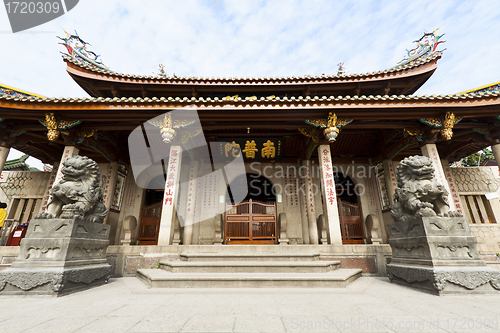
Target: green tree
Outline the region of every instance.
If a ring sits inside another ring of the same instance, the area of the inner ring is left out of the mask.
[[[474,153],[466,157],[461,160],[463,166],[466,167],[480,166],[483,163],[488,160],[494,160],[494,156],[491,150],[487,149],[484,149],[484,150]]]

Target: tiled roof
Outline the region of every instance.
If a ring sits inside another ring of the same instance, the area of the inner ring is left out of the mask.
[[[28,169],[28,167],[26,163],[25,162],[29,157],[29,155],[23,155],[22,157],[15,159],[5,161],[4,170],[10,170],[18,168],[24,168]]]
[[[130,104],[169,103],[174,102],[188,106],[194,103],[209,103],[228,104],[232,105],[237,104],[250,104],[258,102],[262,104],[274,104],[282,102],[324,102],[334,103],[345,102],[388,101],[427,102],[469,100],[487,99],[500,97],[500,92],[486,92],[482,93],[474,94],[432,95],[395,95],[343,96],[319,96],[279,97],[267,98],[263,97],[259,98],[246,97],[244,98],[238,97],[234,99],[214,98],[177,97],[143,98],[139,97],[135,98],[131,97],[113,98],[94,97],[84,98],[72,98],[36,97],[32,96],[28,97],[21,97],[5,95],[0,96],[0,101],[32,102],[43,103],[70,103],[93,104],[101,103],[122,104]]]
[[[232,83],[238,83],[242,82],[251,83],[273,83],[277,84],[290,83],[295,83],[299,82],[303,84],[308,83],[324,83],[365,78],[394,74],[413,69],[441,58],[442,52],[437,52],[431,56],[418,60],[413,63],[395,67],[389,69],[359,74],[325,75],[319,75],[313,76],[309,75],[299,76],[277,77],[251,77],[231,77],[215,78],[190,76],[186,77],[151,75],[135,75],[110,71],[111,70],[98,69],[75,59],[67,55],[63,54],[63,58],[66,62],[71,63],[81,68],[103,75],[111,77],[130,79],[149,80],[154,80],[154,83],[163,83],[167,81],[170,83],[211,83],[221,81]]]

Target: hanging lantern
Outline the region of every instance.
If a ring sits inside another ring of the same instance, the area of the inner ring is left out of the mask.
[[[176,132],[174,129],[170,128],[161,128],[161,130],[160,130],[163,140],[163,142],[167,143],[171,143],[173,140],[175,136]]]
[[[162,137],[163,142],[168,144],[172,143],[177,133],[175,129],[177,129],[192,125],[196,121],[184,119],[172,120],[172,115],[169,113],[165,113],[163,120],[155,120],[157,119],[148,120],[148,123],[156,127],[160,128],[160,133]],[[194,137],[202,132],[198,129],[191,131],[182,131],[180,138],[182,144],[185,144],[190,137]]]
[[[328,140],[331,143],[335,142],[340,131],[341,130],[337,127],[327,127],[326,129],[325,127],[324,134],[325,136]]]

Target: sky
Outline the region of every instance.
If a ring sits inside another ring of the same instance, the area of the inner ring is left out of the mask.
[[[446,42],[440,45],[445,50],[435,73],[416,94],[420,95],[452,94],[500,81],[500,1],[450,1],[396,1],[272,0],[268,1],[248,0],[140,0],[80,0],[75,8],[59,18],[34,28],[13,34],[5,10],[0,7],[0,83],[50,97],[85,97],[89,96],[67,75],[60,53],[66,50],[55,36],[65,36],[64,29],[72,33],[76,30],[81,38],[92,45],[87,48],[100,55],[105,65],[117,72],[148,75],[158,73],[160,64],[164,64],[167,75],[223,77],[256,77],[336,74],[338,62],[343,62],[348,74],[372,72],[394,67],[423,34],[437,29]],[[9,155],[9,159],[19,157],[17,153]]]

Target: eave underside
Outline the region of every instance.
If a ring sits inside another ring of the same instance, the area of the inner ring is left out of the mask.
[[[441,158],[455,161],[500,141],[500,128],[494,115],[500,113],[499,105],[459,109],[451,107],[447,109],[435,107],[384,109],[368,109],[332,110],[341,118],[353,117],[354,121],[342,129],[336,142],[331,144],[332,154],[336,162],[355,160],[361,162],[378,161],[385,158],[398,160],[411,155],[421,155],[420,147],[428,141],[437,145]],[[127,142],[130,132],[148,120],[169,111],[171,109],[139,110],[132,107],[124,109],[90,110],[77,109],[53,110],[59,118],[67,120],[80,120],[81,124],[69,130],[71,137],[61,136],[54,142],[47,140],[47,130],[39,121],[48,110],[0,109],[6,129],[5,134],[16,133],[22,130],[27,132],[16,137],[4,134],[1,145],[10,146],[49,163],[59,160],[65,145],[72,144],[70,140],[83,130],[97,130],[97,136],[88,139],[82,143],[75,143],[82,153],[100,162],[115,160],[128,164],[129,160]],[[305,119],[325,118],[328,114],[328,109],[301,109],[267,110],[263,109],[249,110],[224,109],[212,110],[199,108],[198,113],[206,140],[210,142],[225,138],[284,137],[283,160],[291,162],[310,157],[307,150],[311,148],[311,139],[298,132],[298,127],[307,127]],[[437,132],[432,133],[430,127],[421,123],[419,117],[439,117],[448,111],[462,113],[467,116],[453,128],[453,140],[447,141]],[[425,141],[420,141],[404,133],[404,129],[421,129],[427,132]],[[479,134],[476,129],[488,129],[488,134]]]

